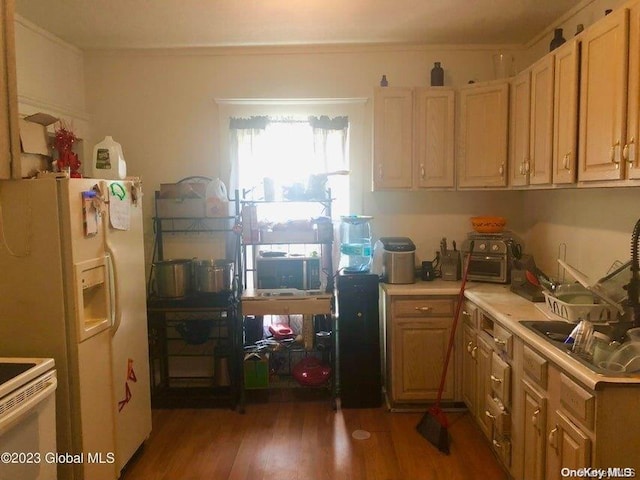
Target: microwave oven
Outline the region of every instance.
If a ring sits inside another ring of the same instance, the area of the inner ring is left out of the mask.
[[[284,257],[260,257],[256,258],[256,284],[258,289],[270,289],[291,288],[303,290],[315,290],[321,288],[320,261],[320,257],[292,256],[286,256]]]

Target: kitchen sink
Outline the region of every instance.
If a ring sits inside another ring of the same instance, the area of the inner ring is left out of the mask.
[[[570,345],[563,343],[577,325],[562,321],[542,321],[520,321],[520,323],[555,347],[561,350],[594,372],[600,374],[610,376],[626,376],[630,374],[613,372],[601,368],[593,364],[588,357],[573,352]],[[594,330],[607,334],[611,333],[612,327],[604,324],[602,325],[594,325]]]

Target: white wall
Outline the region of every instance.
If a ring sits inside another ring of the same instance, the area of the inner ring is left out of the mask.
[[[173,182],[190,175],[221,176],[227,182],[228,161],[223,150],[226,123],[216,99],[363,98],[368,102],[361,104],[361,117],[352,132],[352,183],[361,196],[353,201],[357,213],[373,215],[375,236],[401,234],[414,238],[419,245],[419,258],[432,258],[441,235],[461,241],[470,228],[468,217],[473,213],[504,213],[511,219],[517,218],[517,202],[496,200],[488,194],[441,192],[370,193],[371,169],[372,93],[382,74],[386,74],[391,86],[428,86],[429,73],[435,61],[441,61],[445,71],[445,84],[458,86],[469,82],[493,79],[492,57],[495,48],[390,46],[359,46],[355,47],[289,47],[265,49],[217,49],[116,52],[88,52],[85,56],[87,107],[95,119],[93,126],[97,138],[109,133],[123,145],[129,173],[142,176],[146,190],[145,211],[147,219],[152,215],[152,193],[160,183]],[[152,236],[147,222],[147,242]]]
[[[45,31],[16,14],[15,23],[16,45],[16,62],[19,112],[22,117],[38,112],[45,112],[65,121],[81,140],[89,137],[90,119],[85,110],[84,56],[82,51]],[[79,151],[80,159],[89,158],[87,151],[93,146],[83,141],[84,151]],[[50,126],[49,131],[53,132],[54,126]]]
[[[567,260],[592,276],[598,276],[616,259],[628,259],[628,242],[636,217],[640,216],[633,207],[637,189],[577,190],[515,192],[371,192],[371,95],[382,74],[386,74],[391,86],[426,86],[434,61],[441,61],[445,70],[445,85],[461,86],[471,80],[479,81],[493,79],[492,55],[499,50],[514,53],[519,69],[546,54],[554,26],[563,26],[566,38],[572,37],[577,22],[588,26],[602,16],[605,8],[618,8],[621,0],[585,0],[577,5],[573,17],[562,18],[522,49],[504,48],[397,46],[313,47],[169,50],[116,52],[81,52],[19,19],[17,23],[18,77],[22,110],[36,109],[31,103],[78,118],[89,148],[106,134],[111,135],[123,145],[129,173],[143,177],[146,195],[144,199],[148,256],[151,248],[152,196],[160,183],[173,182],[188,175],[228,176],[228,164],[224,150],[226,107],[220,107],[215,99],[244,98],[364,98],[368,101],[349,115],[359,117],[360,128],[354,128],[352,183],[358,193],[353,200],[354,212],[373,215],[374,236],[407,235],[418,244],[418,261],[432,258],[442,235],[460,242],[470,229],[468,217],[477,214],[499,214],[508,217],[508,227],[525,237],[526,249],[535,254],[539,264],[553,274],[559,243],[567,243]],[[194,246],[198,256],[201,245]],[[206,239],[191,242],[208,243]]]

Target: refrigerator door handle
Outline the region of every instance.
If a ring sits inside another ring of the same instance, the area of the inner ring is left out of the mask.
[[[114,332],[119,328],[120,322],[120,314],[118,306],[118,299],[117,278],[117,274],[111,252],[109,252],[104,255],[107,260],[109,281],[109,294],[111,327]]]

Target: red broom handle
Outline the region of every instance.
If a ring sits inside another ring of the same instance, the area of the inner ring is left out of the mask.
[[[465,263],[464,271],[454,318],[450,335],[442,373],[436,401],[436,406],[440,406],[446,378],[448,366],[450,359],[454,341],[458,321],[463,302],[464,302],[464,294],[471,257],[474,247],[474,241],[471,239],[469,253]]]

